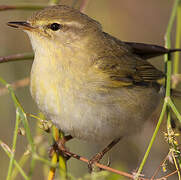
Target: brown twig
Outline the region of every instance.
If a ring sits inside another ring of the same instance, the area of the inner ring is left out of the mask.
[[[47,7],[47,5],[0,5],[0,11],[13,10],[37,10]]]
[[[34,57],[33,53],[20,53],[16,54],[5,56],[0,57],[0,63],[8,62],[13,61],[26,60],[30,60],[34,58]]]
[[[175,171],[167,175],[157,179],[155,180],[164,180],[165,178],[165,180],[169,177],[177,173],[178,171],[176,169]]]
[[[87,5],[89,1],[90,0],[82,0],[82,2],[79,9],[81,12],[84,12]]]
[[[12,83],[11,86],[14,90],[21,87],[25,87],[25,86],[29,85],[30,79],[29,81],[29,77],[27,77],[25,78]],[[4,94],[8,93],[8,89],[5,87],[1,88],[0,89],[0,96],[4,95]]]
[[[127,178],[134,179],[134,175],[132,175],[128,173],[114,169],[107,166],[103,165],[99,163],[95,163],[96,166],[102,169],[118,174],[122,176],[129,177]],[[64,151],[64,152],[66,155],[74,158],[84,162],[88,164],[89,162],[89,160],[84,157],[78,155],[71,152],[69,152],[65,150]],[[146,180],[148,179],[142,178],[139,179],[142,180]]]
[[[165,162],[166,161],[169,154],[169,152],[167,155],[160,164],[157,168],[156,170],[151,178],[151,180],[154,180],[155,177],[158,173],[161,167]]]
[[[130,179],[134,180],[135,178],[135,176],[131,174],[121,171],[117,170],[112,168],[99,163],[95,163],[95,165],[101,169],[103,169],[113,173],[115,173],[122,176],[128,177]],[[63,149],[63,153],[68,156],[76,159],[86,163],[88,164],[89,162],[89,160],[84,157],[78,155],[74,153],[70,152],[65,149]],[[165,179],[177,173],[178,172],[177,170],[167,175],[160,178],[154,179],[155,180],[160,180]],[[147,178],[139,177],[139,180],[153,180],[153,175],[152,178]]]
[[[14,61],[29,60],[33,59],[34,57],[33,53],[17,53],[19,54],[15,54],[6,56],[0,57],[0,63],[11,62],[11,61],[13,62]],[[23,79],[22,79],[15,82],[10,85],[13,87],[13,89],[17,89],[18,88],[27,86],[29,83],[29,79],[28,77]],[[8,91],[6,87],[2,87],[4,88],[0,88],[0,96],[6,94]]]

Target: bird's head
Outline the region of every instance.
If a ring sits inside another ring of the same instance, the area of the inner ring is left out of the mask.
[[[80,41],[93,35],[100,31],[101,31],[101,25],[96,21],[92,19],[86,15],[75,9],[62,5],[56,5],[58,6],[53,6],[49,7],[37,12],[33,15],[26,21],[22,22],[9,22],[8,25],[12,27],[21,29],[28,33],[29,36],[32,42],[34,49],[36,49],[37,45],[41,46],[41,44],[49,44],[51,47],[51,44],[59,44],[63,45],[70,44],[74,42]]]

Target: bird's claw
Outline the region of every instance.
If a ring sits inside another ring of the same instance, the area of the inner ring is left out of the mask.
[[[49,157],[52,158],[54,152],[60,155],[61,154],[65,159],[66,160],[67,160],[71,157],[69,156],[64,152],[67,152],[68,151],[66,147],[65,148],[65,144],[64,140],[59,139],[58,141],[54,142],[54,143],[50,148],[49,153]]]
[[[95,163],[99,163],[99,161],[103,158],[103,154],[102,153],[98,153],[90,159],[88,163],[88,169],[91,174],[93,168],[92,168]]]

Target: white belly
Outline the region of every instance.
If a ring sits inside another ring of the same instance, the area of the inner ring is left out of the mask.
[[[33,84],[30,89],[34,89],[33,85],[37,84],[36,88],[38,88],[40,84],[47,88],[47,91],[40,90],[36,91],[35,90],[31,90],[32,94],[40,109],[47,117],[49,119],[53,121],[57,126],[59,128],[66,133],[70,134],[74,137],[81,139],[93,141],[110,141],[117,137],[127,136],[140,130],[145,121],[149,118],[154,111],[158,105],[160,101],[160,96],[158,92],[153,88],[145,88],[141,89],[138,87],[123,89],[122,88],[108,91],[103,93],[91,92],[77,91],[73,89],[66,92],[66,89],[62,88],[61,85],[57,86],[57,82],[52,80],[46,81],[41,82],[39,78],[37,78],[30,84]],[[137,94],[135,97],[135,93]]]

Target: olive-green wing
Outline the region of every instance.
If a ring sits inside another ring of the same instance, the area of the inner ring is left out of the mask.
[[[108,86],[113,87],[129,86],[134,84],[145,83],[153,83],[160,79],[165,75],[148,62],[138,57],[133,54],[127,53],[128,54],[125,53],[121,56],[109,56],[100,58],[96,61],[94,65],[97,70],[101,73],[102,73],[101,76],[106,78],[105,82],[106,82]]]

